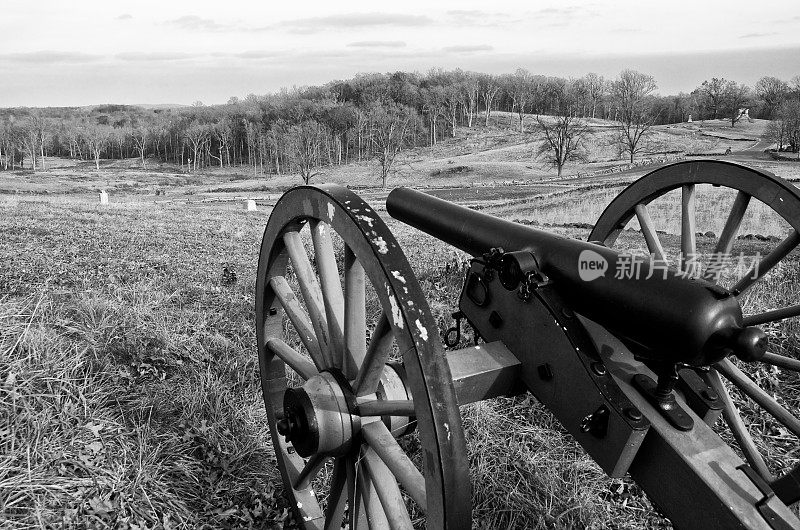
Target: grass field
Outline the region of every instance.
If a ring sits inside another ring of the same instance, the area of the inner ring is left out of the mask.
[[[43,174],[0,174],[0,294],[0,526],[7,528],[279,528],[292,526],[266,424],[255,351],[253,295],[258,248],[277,189],[292,183],[289,176],[265,182],[225,173],[199,175],[112,168],[97,173],[78,167],[63,167]],[[473,519],[475,528],[669,528],[632,481],[608,479],[546,410],[529,396],[493,400],[465,407],[462,412],[469,446],[473,489]],[[517,188],[458,188],[432,193],[511,219],[534,222],[565,235],[584,238],[607,203],[636,175],[559,186],[546,184]],[[387,219],[414,268],[441,330],[447,329],[463,275],[453,264],[464,258],[434,239]],[[421,158],[411,183],[428,183],[430,172],[460,164],[483,169],[449,174],[446,185],[469,184],[487,174],[490,182],[507,178],[491,160],[513,155],[482,153],[467,145],[469,162],[446,163],[455,156],[443,146],[413,154]],[[768,448],[770,465],[779,467],[800,461],[796,442],[747,401],[737,398],[759,444]],[[754,312],[799,299],[797,256],[788,265],[772,273],[764,286],[747,297],[746,309]],[[759,368],[752,375],[794,412],[800,411],[800,382],[794,374]],[[239,196],[235,191],[212,193],[207,190],[228,186],[265,186],[264,197],[257,212],[245,212],[242,201],[199,203],[199,198]],[[769,327],[776,353],[796,355],[800,327],[793,321]],[[697,229],[719,233],[732,197],[708,200],[700,193],[706,211]],[[782,238],[788,228],[756,207],[754,217],[745,220],[742,232]],[[676,199],[666,198],[653,215],[668,248],[678,247],[674,224]],[[766,254],[774,240],[742,239],[735,249]],[[620,239],[624,249],[644,248],[640,233],[630,230]],[[363,193],[381,214],[386,191],[373,190]],[[95,190],[112,188],[112,205],[98,205]],[[700,250],[711,251],[715,238],[699,237]],[[167,189],[167,202],[155,203],[154,188]],[[531,162],[506,160],[522,175]],[[798,177],[796,166],[779,166],[785,177]],[[476,145],[496,145],[497,138],[474,138]],[[222,269],[235,272],[235,282]]]

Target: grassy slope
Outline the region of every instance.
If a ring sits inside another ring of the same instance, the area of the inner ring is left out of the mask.
[[[0,200],[0,399],[0,524],[11,528],[64,527],[280,527],[288,517],[265,426],[254,353],[253,291],[258,245],[269,210],[246,213],[233,204],[152,204],[148,196],[156,186],[166,187],[169,197],[196,198],[198,192],[242,177],[225,173],[190,176],[116,169],[96,174],[83,168],[65,168],[43,175],[0,175],[0,182],[44,186],[51,195],[13,195]],[[648,527],[665,525],[633,484],[608,480],[545,410],[528,397],[494,400],[465,408],[464,419],[471,451],[476,527]],[[591,223],[620,187],[546,190],[542,197],[495,192],[489,210],[500,215],[561,225],[571,222]],[[417,273],[441,328],[447,327],[462,276],[450,266],[458,258],[442,244],[390,220]],[[475,137],[464,158],[475,171],[441,178],[447,185],[477,178],[508,179],[494,164],[505,161],[522,171],[529,163],[512,143],[491,130]],[[430,183],[430,171],[461,164],[457,140],[414,152],[420,173],[408,179],[413,183]],[[762,293],[749,297],[750,308],[769,307],[797,295],[797,266],[780,271]],[[772,329],[780,352],[796,350],[798,326],[789,324]],[[101,208],[85,190],[110,185],[116,190],[111,198],[125,202]],[[759,432],[779,441],[786,437],[770,421],[750,413]],[[796,389],[797,379],[766,371],[754,374],[768,385],[773,380]],[[349,181],[368,168],[336,168],[341,181]],[[222,283],[222,266],[235,270],[239,281],[229,286]],[[585,238],[586,228],[555,227],[564,234]],[[625,235],[626,247],[642,246],[633,233]],[[797,460],[790,445],[778,461]],[[474,152],[475,145],[500,146],[500,150]],[[482,198],[453,195],[459,202],[476,203]],[[285,176],[269,183],[287,186],[292,180]],[[368,194],[377,206],[385,193]],[[666,204],[662,219],[672,217]]]

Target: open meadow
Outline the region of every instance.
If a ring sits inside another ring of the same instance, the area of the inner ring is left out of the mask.
[[[244,168],[185,173],[173,165],[140,170],[137,160],[109,163],[97,172],[90,164],[57,159],[43,172],[0,172],[0,526],[11,529],[48,528],[291,528],[293,524],[273,452],[260,387],[254,325],[254,294],[259,245],[272,207],[282,191],[299,182],[297,175],[256,178]],[[625,186],[660,163],[659,157],[721,154],[732,144],[731,156],[794,181],[800,179],[800,165],[747,154],[760,140],[764,125],[757,120],[734,131],[699,123],[658,127],[651,140],[650,166],[630,167],[620,162],[600,130],[589,163],[569,166],[561,179],[531,157],[531,146],[513,134],[470,131],[432,147],[407,150],[389,184],[424,187],[434,195],[493,214],[584,240],[606,206]],[[461,415],[468,442],[475,528],[667,528],[671,527],[630,479],[609,479],[545,408],[528,394],[465,406]],[[384,206],[388,190],[372,187],[357,191],[380,213],[399,241],[423,288],[442,334],[451,325],[464,275],[465,255],[388,217]],[[800,462],[796,442],[787,432],[733,392],[773,469]],[[790,231],[787,224],[756,203],[745,218],[733,251],[764,255]],[[796,302],[800,296],[797,250],[744,303],[750,313]],[[698,249],[707,255],[712,251],[735,197],[715,194],[711,186],[698,189]],[[792,372],[757,367],[751,374],[796,414],[800,409],[800,379]],[[680,196],[670,196],[653,205],[651,213],[669,253],[679,248]],[[354,186],[376,181],[367,162],[331,167],[311,182],[330,181]],[[773,352],[796,357],[800,341],[800,327],[794,319],[769,326]],[[627,250],[647,249],[635,220],[618,241]],[[111,204],[98,204],[98,189],[109,190]],[[246,212],[243,204],[252,197],[259,210]]]

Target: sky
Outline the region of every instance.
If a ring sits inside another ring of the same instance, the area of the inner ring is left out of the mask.
[[[623,68],[633,68],[655,76],[661,95],[689,91],[714,76],[751,84],[766,74],[786,79],[800,75],[800,6],[793,0],[656,0],[596,0],[460,1],[406,0],[395,2],[340,0],[335,2],[214,0],[148,0],[126,1],[1,0],[0,19],[0,107],[29,106],[76,106],[106,103],[157,104],[225,103],[229,98],[273,92],[286,87],[320,84],[366,72],[414,71],[423,73],[434,67],[455,68],[499,74],[525,68],[536,74],[579,77],[592,71],[613,79]]]

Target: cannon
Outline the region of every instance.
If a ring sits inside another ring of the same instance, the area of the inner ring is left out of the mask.
[[[778,470],[762,455],[764,442],[754,440],[728,389],[732,385],[798,443],[800,419],[746,373],[752,365],[776,367],[798,377],[800,359],[770,351],[769,325],[800,314],[798,303],[754,314],[743,309],[748,294],[800,244],[800,190],[769,172],[722,161],[688,161],[660,167],[629,185],[606,207],[585,242],[505,220],[410,189],[396,188],[386,198],[387,214],[471,255],[454,315],[458,324],[444,335],[450,347],[460,342],[462,320],[473,329],[474,344],[446,351],[423,292],[401,248],[376,210],[351,191],[335,185],[301,186],[285,192],[272,211],[262,241],[256,281],[256,331],[261,383],[271,437],[287,496],[301,528],[411,528],[423,521],[428,529],[471,527],[470,468],[459,407],[483,400],[528,392],[543,404],[609,477],[630,476],[676,528],[799,528],[795,504],[800,498],[800,466]],[[713,272],[734,245],[750,205],[774,214],[789,231],[749,270],[725,283]],[[697,212],[699,191],[727,194],[731,207],[702,271],[698,266]],[[650,211],[659,200],[677,194],[680,233],[673,238],[681,256],[672,264]],[[619,247],[631,233],[644,239],[648,256],[634,256]]]

